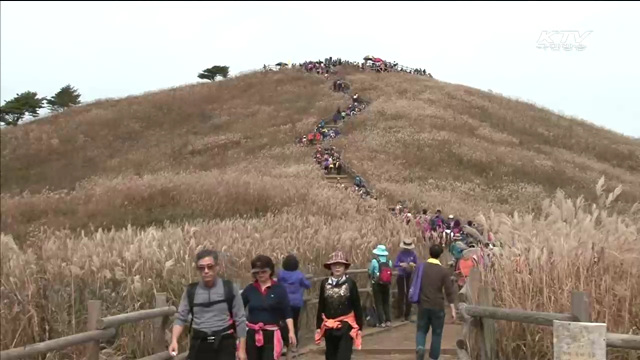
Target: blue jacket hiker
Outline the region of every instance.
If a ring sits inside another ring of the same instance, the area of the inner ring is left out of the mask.
[[[277,282],[285,286],[289,298],[290,306],[292,311],[296,338],[298,337],[299,329],[299,324],[298,326],[300,312],[304,302],[303,300],[304,290],[311,288],[311,283],[299,269],[299,261],[294,255],[290,254],[283,259],[282,268],[278,275]],[[286,329],[283,329],[283,339],[287,338]]]
[[[393,263],[390,258],[385,245],[378,245],[373,251],[374,257],[369,267],[369,276],[372,282],[372,290],[375,304],[378,326],[383,327],[387,327],[391,325],[390,306],[390,287],[392,280],[392,275]]]

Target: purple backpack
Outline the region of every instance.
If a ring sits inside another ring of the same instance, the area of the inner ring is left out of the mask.
[[[421,280],[423,273],[424,265],[424,261],[418,265],[417,271],[414,271],[414,274],[412,278],[411,285],[409,292],[408,297],[409,302],[413,304],[418,304],[420,299],[421,284]]]

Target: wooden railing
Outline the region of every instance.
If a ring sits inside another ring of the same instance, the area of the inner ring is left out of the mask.
[[[88,300],[88,319],[86,332],[12,349],[0,351],[0,360],[8,360],[19,359],[46,354],[50,352],[64,350],[70,347],[86,344],[86,360],[98,360],[100,352],[100,342],[115,337],[118,326],[149,320],[153,320],[153,331],[151,339],[154,354],[143,358],[147,360],[168,360],[173,358],[167,351],[168,345],[165,338],[165,331],[171,322],[177,310],[175,306],[167,306],[167,298],[166,293],[157,293],[155,299],[155,308],[128,313],[105,317],[101,315],[102,304],[100,300]],[[307,328],[311,323],[315,328],[315,312],[309,310],[309,306],[318,304],[317,292],[315,296],[305,295],[303,311],[311,319],[307,319]],[[314,289],[313,285],[326,278],[325,276],[306,275],[312,283],[312,293]],[[350,275],[362,275],[368,273],[367,269],[353,269],[346,272]],[[360,293],[370,294],[371,287],[363,287],[358,289]],[[176,360],[182,360],[186,358],[187,352],[177,355]],[[362,297],[362,302],[366,302],[366,297]],[[393,295],[398,291],[392,291]]]
[[[482,284],[482,275],[479,269],[475,268],[470,274],[467,284],[469,291],[465,294],[459,293],[458,313],[462,315],[463,325],[463,338],[458,340],[456,344],[459,360],[471,359],[470,348],[475,346],[482,360],[497,360],[496,326],[495,320],[509,321],[553,327],[554,321],[577,322],[591,322],[589,295],[581,291],[571,291],[571,313],[550,313],[493,307],[493,292],[491,288]],[[640,336],[612,333],[606,332],[606,347],[634,350],[640,350]]]

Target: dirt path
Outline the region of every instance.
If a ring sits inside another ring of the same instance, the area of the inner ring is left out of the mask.
[[[396,327],[389,330],[373,329],[366,330],[366,334],[372,334],[363,337],[363,349],[359,351],[354,351],[354,355],[352,359],[370,359],[374,360],[379,359],[415,359],[415,347],[416,323],[395,322]],[[455,341],[460,336],[462,329],[459,324],[446,323],[442,341],[442,352],[441,359],[455,359]],[[324,346],[313,346],[308,348],[309,352],[299,357],[302,359],[324,359]],[[429,346],[431,341],[431,332],[427,337],[427,346]],[[446,321],[450,321],[449,314]]]

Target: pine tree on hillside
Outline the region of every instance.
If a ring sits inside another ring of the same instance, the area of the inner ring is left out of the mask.
[[[60,89],[55,95],[48,99],[46,101],[48,108],[52,111],[58,112],[70,107],[78,105],[81,103],[80,99],[81,95],[77,89],[68,84]]]
[[[221,66],[217,65],[203,70],[198,74],[198,78],[204,80],[215,81],[217,77],[221,77],[225,79],[228,77],[229,71],[229,66]]]
[[[39,116],[39,111],[43,108],[46,97],[38,97],[37,92],[27,91],[16,95],[13,99],[6,101],[4,105],[0,106],[0,123],[9,126],[16,126],[28,115],[35,117]]]

